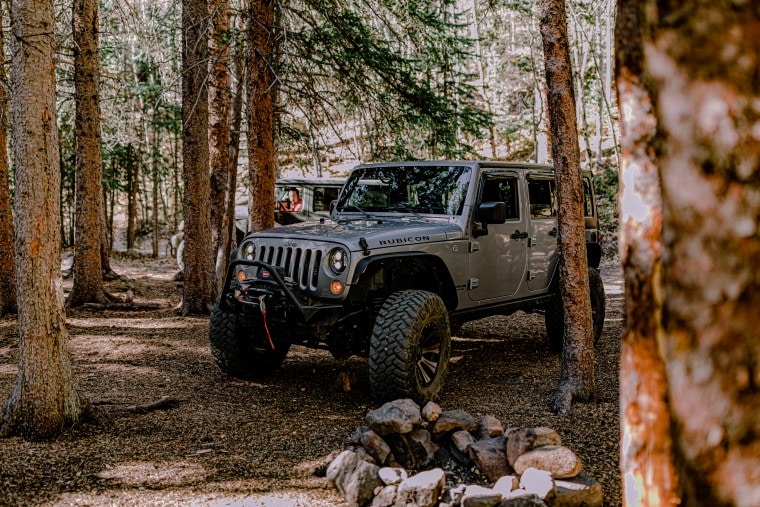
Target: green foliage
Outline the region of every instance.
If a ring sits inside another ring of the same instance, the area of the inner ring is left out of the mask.
[[[614,167],[608,164],[603,164],[593,175],[595,189],[596,191],[598,212],[602,229],[609,231],[617,229],[618,220],[617,203],[619,188],[618,172]]]
[[[481,138],[490,121],[489,115],[476,104],[470,74],[465,67],[472,41],[461,36],[453,3],[428,1],[400,2],[388,0],[372,5],[360,1],[343,3],[339,0],[305,0],[305,5],[291,4],[285,14],[286,41],[279,70],[286,103],[294,112],[286,117],[288,138],[304,140],[315,135],[306,131],[301,138],[293,135],[299,117],[308,116],[308,124],[323,134],[331,129],[341,138],[346,123],[352,123],[369,138],[370,158],[374,160],[407,158],[444,157],[454,158],[472,155],[474,149],[463,140],[467,137]]]

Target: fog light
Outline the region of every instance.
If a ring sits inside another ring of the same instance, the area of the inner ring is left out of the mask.
[[[246,278],[246,275],[245,270],[242,269],[237,272],[237,280],[242,283]]]
[[[330,288],[332,293],[336,295],[339,295],[343,290],[343,283],[338,280],[333,280],[331,283]]]

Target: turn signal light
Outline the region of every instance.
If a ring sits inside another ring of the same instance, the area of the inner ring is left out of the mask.
[[[338,295],[342,293],[343,289],[343,283],[338,280],[333,280],[331,283],[330,288],[332,293],[336,295]]]

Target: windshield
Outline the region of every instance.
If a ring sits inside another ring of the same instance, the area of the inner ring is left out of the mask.
[[[396,212],[418,214],[461,215],[470,179],[470,168],[465,166],[426,166],[391,166],[358,168],[352,172],[339,198],[336,211],[368,213],[373,212]]]

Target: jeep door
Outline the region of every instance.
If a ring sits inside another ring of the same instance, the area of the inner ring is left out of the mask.
[[[529,210],[528,267],[527,284],[530,291],[539,291],[547,288],[558,262],[557,237],[557,218],[556,191],[554,175],[550,173],[540,172],[527,173],[526,182],[528,188]]]
[[[468,285],[468,293],[471,300],[482,302],[510,296],[516,293],[525,277],[527,248],[527,218],[520,202],[520,179],[518,174],[511,173],[484,174],[481,184],[479,197],[475,210],[484,202],[505,202],[507,211],[507,220],[501,224],[479,224],[476,211],[474,230],[478,229],[488,231],[472,238],[470,257],[470,277]]]

